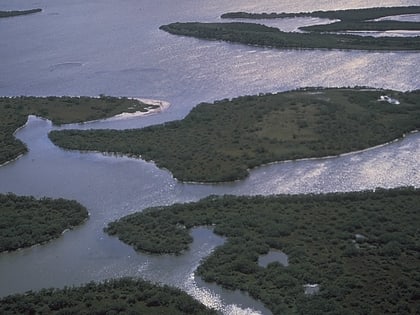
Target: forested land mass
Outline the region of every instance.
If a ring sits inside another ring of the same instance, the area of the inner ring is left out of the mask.
[[[67,287],[63,289],[43,289],[38,292],[30,292],[8,296],[0,300],[0,313],[5,315],[18,314],[67,314],[88,315],[111,314],[165,314],[169,315],[196,314],[217,314],[217,312],[207,308],[184,292],[178,289],[167,286],[154,285],[145,281],[126,278],[115,280],[109,280],[103,283],[92,283],[79,287]]]
[[[47,198],[37,199],[33,197],[19,196],[12,194],[0,194],[0,252],[15,250],[21,248],[29,247],[36,244],[40,244],[59,237],[65,230],[79,225],[88,218],[88,213],[87,209],[77,202],[72,200]]]
[[[315,17],[329,19],[333,20],[338,19],[343,21],[347,21],[351,20],[356,21],[363,21],[392,16],[412,14],[420,14],[420,6],[402,6],[400,7],[380,7],[357,9],[321,11],[290,13],[282,12],[284,13],[258,13],[236,12],[232,12],[221,15],[221,18],[232,19],[236,18],[247,19],[273,19],[284,18],[307,17]]]
[[[206,23],[192,22],[180,23],[179,22],[161,26],[161,29],[175,35],[180,35],[212,40],[220,40],[237,43],[282,49],[339,49],[387,51],[395,50],[400,51],[420,50],[420,36],[414,37],[379,37],[313,32],[309,33],[287,32],[280,31],[278,28],[252,23],[237,22],[225,23]]]
[[[298,17],[313,17],[322,18],[339,21],[328,24],[300,27],[300,30],[322,32],[349,31],[378,31],[401,30],[420,30],[420,23],[416,22],[408,22],[388,20],[377,21],[376,19],[400,15],[415,14],[420,14],[420,6],[408,6],[406,7],[387,7],[377,8],[355,9],[348,10],[326,11],[303,12],[297,13],[257,13],[233,12],[224,14],[220,17],[227,19],[255,19],[253,20],[266,19],[293,18]]]
[[[24,10],[6,11],[0,11],[0,18],[11,17],[36,13],[43,11],[39,8],[36,9]]]
[[[280,93],[239,97],[231,100],[225,99],[212,104],[204,103],[198,105],[182,120],[135,130],[72,130],[54,131],[49,134],[50,139],[56,144],[64,148],[75,150],[92,150],[104,152],[115,152],[154,161],[157,166],[170,170],[177,179],[184,181],[213,182],[230,181],[247,177],[248,169],[267,163],[294,159],[329,156],[364,149],[394,140],[409,132],[420,128],[420,91],[404,92],[358,88],[341,88],[333,89],[310,88]],[[401,104],[392,104],[386,101],[380,101],[380,97],[385,95],[397,99]]]
[[[367,50],[420,50],[420,36],[414,37],[382,37],[362,36],[346,34],[337,34],[332,32],[361,31],[415,30],[420,30],[420,22],[380,21],[374,20],[382,17],[406,14],[420,14],[420,6],[412,6],[410,7],[395,7],[326,11],[305,12],[297,13],[257,13],[235,12],[223,14],[221,18],[262,19],[267,19],[301,17],[315,17],[341,20],[330,24],[301,27],[306,33],[280,31],[278,28],[252,23],[237,22],[225,23],[203,23],[195,22],[179,23],[179,22],[161,26],[161,29],[173,34],[213,40],[218,40],[283,49],[344,49]]]
[[[18,128],[24,125],[27,120],[28,115],[37,115],[52,120],[53,123],[58,125],[68,123],[73,123],[106,118],[125,112],[144,111],[158,106],[144,104],[133,99],[102,96],[98,98],[86,97],[29,97],[25,96],[17,97],[0,97],[0,165],[15,158],[27,152],[26,146],[12,135]]]
[[[165,253],[179,253],[188,248],[191,239],[188,233],[191,228],[204,225],[212,227],[215,233],[227,238],[226,242],[215,250],[199,267],[197,272],[206,282],[215,282],[227,288],[246,291],[254,298],[260,300],[275,314],[420,314],[420,237],[418,226],[420,219],[420,190],[412,188],[397,188],[397,189],[314,195],[286,195],[262,197],[210,196],[198,202],[147,209],[140,213],[130,215],[110,224],[106,229],[108,233],[133,246],[136,250]],[[290,264],[286,267],[276,262],[262,268],[258,263],[258,257],[272,249],[281,250],[288,255]],[[319,284],[320,290],[318,294],[310,296],[304,294],[304,284]]]

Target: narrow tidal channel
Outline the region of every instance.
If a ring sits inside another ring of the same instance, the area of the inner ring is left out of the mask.
[[[174,36],[158,30],[160,25],[178,21],[219,21],[220,14],[230,11],[273,12],[292,12],[366,7],[366,1],[297,1],[252,0],[236,1],[206,0],[195,3],[185,0],[176,1],[132,0],[121,2],[106,0],[84,1],[80,0],[44,1],[11,0],[0,5],[0,10],[27,9],[31,7],[42,7],[42,13],[27,16],[0,20],[0,30],[6,41],[0,50],[0,95],[81,95],[96,96],[100,94],[157,99],[171,102],[171,107],[160,114],[130,119],[101,121],[80,125],[67,125],[59,128],[112,128],[116,129],[137,128],[183,118],[197,103],[252,94],[281,91],[309,86],[341,87],[346,86],[368,86],[401,90],[420,89],[420,54],[403,52],[316,51],[283,51]],[[103,229],[109,222],[148,207],[195,201],[212,194],[254,195],[316,193],[397,187],[410,185],[420,187],[420,133],[410,135],[402,140],[366,151],[330,158],[276,163],[253,169],[244,181],[209,185],[177,182],[170,173],[142,160],[91,153],[69,152],[55,147],[47,137],[49,131],[56,128],[47,120],[31,117],[26,125],[15,136],[27,144],[30,153],[0,168],[0,192],[17,194],[75,199],[88,208],[91,216],[86,223],[48,244],[14,252],[0,254],[0,296],[48,287],[60,287],[125,276],[134,276],[179,287],[208,305],[216,308],[225,314],[271,314],[262,304],[243,293],[227,291],[214,284],[207,284],[194,276],[195,267],[224,240],[203,227],[192,230],[194,242],[183,256],[158,256],[136,253],[131,247],[104,233]],[[373,0],[368,6],[418,5],[418,0]],[[296,29],[296,21],[281,22],[286,29]]]

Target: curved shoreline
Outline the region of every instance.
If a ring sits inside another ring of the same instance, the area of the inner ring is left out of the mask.
[[[140,103],[153,106],[159,106],[156,108],[147,108],[146,107],[147,111],[137,111],[132,113],[126,112],[121,113],[107,118],[86,121],[78,123],[63,124],[66,125],[81,124],[85,124],[102,121],[111,120],[119,120],[132,118],[151,115],[164,111],[170,107],[170,102],[155,99],[139,98],[132,97],[127,99],[135,100]],[[16,129],[13,133],[13,137],[17,138],[16,137],[16,133],[27,126],[29,117],[32,116],[48,121],[53,125],[55,124],[49,119],[39,115],[28,115],[25,123]],[[27,153],[27,151],[12,159],[4,162],[0,164],[0,168],[19,159]],[[100,98],[98,96],[91,98]],[[75,97],[81,97],[80,95]],[[7,97],[10,98],[15,98],[13,97]]]
[[[128,98],[131,99],[136,100],[147,105],[159,106],[157,107],[159,108],[153,108],[147,109],[149,110],[145,112],[139,111],[131,113],[125,112],[122,113],[103,120],[112,120],[130,118],[150,115],[165,111],[167,109],[170,107],[170,103],[166,101],[153,99],[137,98]]]
[[[12,159],[4,162],[5,163],[0,164],[0,168],[19,159],[27,153],[27,151],[24,153],[23,153]],[[16,129],[13,133],[13,137],[17,138],[15,136],[18,131],[26,127],[28,123],[28,119],[27,120],[22,126],[21,126]],[[30,115],[28,115],[28,118],[29,118]],[[25,146],[27,149],[26,143]]]
[[[419,91],[405,93],[389,90],[381,90],[369,92],[360,91],[356,88],[326,89],[307,89],[274,94],[246,96],[214,102],[213,105],[201,102],[182,120],[169,122],[163,125],[117,130],[62,130],[52,131],[49,135],[50,139],[59,146],[69,149],[106,152],[131,157],[139,157],[146,161],[153,161],[160,168],[167,168],[179,181],[208,183],[229,182],[246,178],[251,168],[273,163],[311,159],[324,159],[362,151],[403,138],[405,134],[418,130],[417,118],[420,113],[417,104]],[[378,102],[379,96],[388,93],[402,102],[400,106],[384,105]],[[322,96],[309,95],[320,91],[324,92]],[[313,105],[307,108],[309,102]]]
[[[135,100],[139,102],[147,105],[158,106],[157,108],[150,108],[146,111],[127,112],[123,112],[119,114],[106,118],[92,120],[76,123],[64,124],[66,125],[83,124],[87,124],[91,123],[108,121],[128,119],[138,117],[151,115],[162,112],[169,108],[171,104],[169,102],[161,100],[153,99],[139,98],[131,97],[127,99]]]
[[[118,152],[104,152],[96,150],[87,150],[67,149],[59,147],[62,150],[70,152],[76,152],[96,154],[100,154],[106,157],[123,158],[128,158],[132,159],[141,160],[147,163],[151,163],[158,169],[166,171],[178,182],[186,184],[203,185],[218,185],[223,184],[234,183],[242,181],[249,177],[250,172],[257,170],[259,168],[277,164],[289,163],[307,161],[317,161],[333,159],[342,157],[347,156],[354,155],[366,152],[397,143],[405,139],[405,138],[420,132],[420,130],[414,130],[407,133],[400,137],[388,142],[364,149],[339,154],[320,157],[315,157],[287,160],[283,160],[266,163],[247,169],[248,173],[246,177],[237,179],[230,181],[207,182],[197,181],[183,181],[173,176],[173,173],[167,168],[158,166],[154,160],[146,160],[142,158],[142,156],[130,155]]]
[[[78,225],[73,226],[69,227],[62,231],[60,236],[58,237],[52,238],[43,242],[37,243],[32,245],[28,247],[20,247],[16,249],[12,250],[8,250],[0,252],[0,255],[5,254],[17,252],[29,249],[35,248],[40,246],[45,245],[55,240],[57,240],[63,235],[66,233],[71,231],[79,227],[80,227],[88,221],[90,217],[90,213],[88,211],[88,217],[86,218]]]
[[[44,197],[36,199],[34,196],[15,195],[10,193],[8,194],[0,194],[0,220],[5,221],[0,231],[0,254],[4,252],[12,252],[45,244],[55,239],[59,238],[67,231],[82,225],[89,219],[89,212],[82,204],[75,200],[60,198],[52,198]]]
[[[300,158],[302,159],[276,161],[262,164],[257,166],[253,168],[247,168],[248,174],[246,177],[238,179],[232,181],[210,182],[181,181],[174,177],[178,182],[189,184],[206,185],[214,185],[232,183],[238,182],[244,180],[249,176],[251,171],[255,171],[259,168],[277,164],[289,163],[305,161],[327,160],[341,157],[348,156],[370,151],[376,149],[390,145],[399,142],[403,140],[408,136],[410,136],[420,132],[420,130],[413,130],[399,138],[397,138],[391,141],[371,147],[365,149],[359,150],[343,153],[336,155],[331,155],[322,157]],[[168,171],[172,174],[169,169],[158,167]],[[151,162],[156,165],[154,161],[145,161],[147,162]],[[89,151],[82,151],[85,152],[91,152]],[[100,151],[96,153],[101,153]]]

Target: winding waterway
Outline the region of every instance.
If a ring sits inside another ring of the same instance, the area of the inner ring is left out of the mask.
[[[248,94],[282,91],[303,86],[367,86],[405,90],[420,89],[420,54],[403,52],[313,51],[281,51],[173,36],[158,30],[159,25],[176,21],[217,21],[222,13],[229,11],[291,12],[365,7],[365,1],[281,1],[161,0],[87,1],[76,0],[54,1],[15,0],[0,4],[0,10],[43,8],[42,13],[0,20],[0,33],[5,40],[0,50],[0,95],[109,95],[161,99],[171,103],[170,108],[160,114],[131,119],[102,121],[85,124],[64,126],[59,128],[135,128],[181,118],[197,103]],[[243,181],[213,185],[179,183],[169,173],[141,160],[90,153],[68,152],[55,147],[48,139],[47,134],[53,127],[49,121],[30,116],[26,126],[15,134],[28,145],[30,153],[0,168],[0,192],[76,199],[89,209],[90,219],[82,226],[45,245],[0,255],[0,296],[50,286],[58,287],[123,276],[136,276],[180,287],[206,304],[215,307],[226,314],[269,313],[261,304],[238,292],[230,292],[195,278],[194,271],[201,259],[224,241],[202,227],[192,231],[195,239],[190,251],[180,256],[154,256],[137,253],[121,242],[104,234],[102,229],[109,222],[147,207],[197,200],[211,194],[237,194],[312,193],[359,190],[407,185],[420,186],[420,133],[412,134],[400,141],[366,151],[332,158],[276,163],[252,170],[249,177]],[[414,5],[419,1],[369,1],[369,6]]]

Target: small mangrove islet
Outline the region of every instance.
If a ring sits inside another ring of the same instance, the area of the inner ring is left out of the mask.
[[[4,11],[0,11],[0,18],[12,17],[17,16],[25,15],[37,13],[42,11],[42,9],[38,8],[37,9],[23,10]]]
[[[175,177],[182,181],[209,182],[231,181],[244,178],[248,175],[249,169],[272,162],[296,159],[330,156],[365,149],[392,141],[420,128],[420,90],[405,92],[364,88],[307,88],[282,93],[247,96],[217,101],[212,104],[204,103],[197,105],[183,120],[170,122],[141,129],[121,130],[72,130],[52,131],[48,136],[58,146],[73,150],[88,150],[104,152],[115,152],[154,161],[157,166],[170,170]],[[398,105],[384,101],[385,97],[399,101]]]

